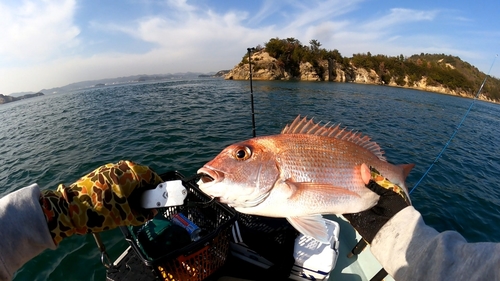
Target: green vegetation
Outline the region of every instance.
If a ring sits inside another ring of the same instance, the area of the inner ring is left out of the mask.
[[[298,40],[294,38],[281,39],[272,37],[264,46],[266,52],[271,56],[277,59],[277,65],[285,70],[293,77],[300,77],[300,63],[310,62],[318,74],[326,72],[327,60],[334,60],[337,67],[348,73],[353,73],[355,68],[373,69],[385,84],[392,82],[400,86],[411,86],[425,78],[427,85],[446,87],[451,90],[464,91],[474,97],[486,75],[475,67],[455,56],[440,54],[426,54],[414,55],[410,57],[399,56],[373,55],[369,52],[365,54],[353,54],[352,58],[343,57],[338,50],[325,50],[317,39],[310,40],[308,46],[304,45]],[[489,76],[487,81],[482,91],[484,95],[494,100],[500,101],[500,80]],[[239,65],[248,63],[248,58],[246,54]],[[257,50],[264,49],[258,45]],[[257,66],[256,62],[251,62]]]
[[[381,78],[387,84],[393,78],[396,84],[401,86],[405,85],[405,76],[409,85],[413,85],[424,77],[427,79],[427,85],[434,86],[443,86],[452,90],[465,91],[471,95],[475,95],[486,75],[473,66],[466,62],[462,61],[459,57],[442,54],[424,54],[416,55],[406,58],[402,55],[395,57],[380,55],[373,56],[369,53],[365,54],[354,54],[350,61],[354,66],[374,69]],[[500,100],[500,80],[492,77],[489,77],[481,93],[495,100]]]
[[[324,66],[321,65],[321,62],[326,60],[333,59],[338,63],[344,63],[344,60],[338,50],[328,51],[321,47],[321,43],[317,40],[314,39],[309,42],[309,46],[302,45],[300,41],[294,38],[281,39],[277,38],[269,39],[269,42],[265,43],[265,50],[281,64],[285,70],[295,77],[300,75],[299,70],[300,62],[309,62],[315,69],[317,73],[322,73],[325,71]]]

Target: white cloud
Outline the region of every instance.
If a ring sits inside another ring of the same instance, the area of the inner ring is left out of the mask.
[[[397,55],[401,54],[410,55],[422,52],[431,45],[447,44],[440,35],[424,35],[417,33],[410,33],[406,31],[405,27],[412,23],[417,23],[425,21],[431,22],[436,18],[439,12],[435,10],[426,11],[395,8],[383,15],[363,21],[352,21],[341,23],[342,27],[336,29],[330,41],[323,46],[339,49],[343,56],[351,56],[356,53],[363,53],[370,52],[374,54]],[[427,42],[424,48],[422,42]],[[430,32],[421,31],[426,34]],[[335,24],[340,26],[340,23]]]
[[[395,8],[390,10],[390,13],[380,18],[370,21],[364,25],[364,29],[371,30],[380,30],[388,28],[393,28],[399,25],[407,23],[423,21],[431,21],[438,15],[438,11],[434,10],[428,11],[415,10],[409,9]]]
[[[0,45],[0,57],[4,64],[19,60],[27,62],[43,60],[59,52],[63,49],[69,48],[78,43],[76,38],[79,33],[79,29],[72,22],[73,15],[75,11],[76,5],[75,0],[47,1],[24,1],[21,5],[15,6],[11,6],[0,3],[0,37],[2,41]]]
[[[188,12],[192,12],[198,9],[194,6],[187,4],[187,0],[167,0],[167,4],[173,8],[179,11]]]
[[[451,35],[413,28],[413,33],[404,32],[406,27],[416,27],[410,24],[437,21],[440,10],[389,9],[379,17],[355,14],[362,8],[358,1],[313,1],[306,4],[293,0],[282,2],[265,1],[255,16],[250,16],[248,12],[239,10],[217,11],[192,5],[184,0],[168,0],[152,13],[140,16],[130,14],[128,22],[116,22],[112,17],[88,19],[90,29],[84,45],[71,49],[72,45],[78,44],[79,29],[72,23],[76,7],[74,0],[57,2],[41,1],[25,1],[18,9],[0,4],[0,36],[7,44],[0,44],[0,56],[27,61],[32,57],[38,58],[33,66],[10,68],[0,65],[0,76],[11,83],[0,83],[0,93],[6,93],[55,87],[78,81],[141,74],[152,74],[191,71],[205,72],[231,68],[237,64],[248,48],[266,42],[271,38],[278,37],[282,38],[293,37],[306,44],[312,39],[318,39],[326,49],[337,49],[345,56],[350,56],[354,53],[367,52],[391,55],[409,55],[422,52],[435,53],[448,53],[461,56],[480,56],[476,52],[460,50],[461,45],[454,43]],[[72,56],[66,55],[60,50],[70,50],[74,53],[107,37],[91,37],[93,30],[101,34],[120,34],[120,44],[127,44],[126,37],[135,43],[144,42],[146,47],[132,54],[115,52],[97,53],[90,57],[82,53]],[[26,76],[35,79],[26,83]]]
[[[238,63],[240,58],[245,52],[246,48],[266,41],[277,34],[272,28],[254,29],[245,27],[243,23],[247,18],[247,12],[230,11],[219,15],[211,10],[182,9],[180,10],[170,11],[169,15],[149,17],[136,20],[133,25],[125,27],[117,26],[116,31],[124,32],[133,37],[149,43],[153,43],[155,48],[142,56],[147,57],[158,55],[156,60],[163,62],[165,72],[168,67],[183,67],[190,65],[195,68],[190,70],[216,71],[219,66],[229,68]],[[174,71],[181,71],[179,68]]]
[[[169,48],[204,47],[218,42],[231,41],[244,36],[244,32],[250,31],[241,24],[241,20],[247,16],[243,13],[238,14],[231,12],[221,15],[209,11],[204,14],[193,15],[188,14],[185,21],[173,21],[167,18],[156,17],[144,20],[139,22],[137,29],[133,31],[136,36],[145,41],[155,43],[161,46]]]
[[[249,20],[250,24],[254,25],[258,25],[259,24],[270,16],[273,15],[281,10],[282,10],[282,6],[288,4],[284,1],[281,1],[265,0],[261,6],[258,12]]]
[[[305,2],[296,8],[296,12],[288,19],[289,21],[288,26],[284,29],[294,30],[305,27],[312,24],[316,24],[327,21],[330,21],[341,15],[343,15],[355,9],[360,1],[361,0],[352,1],[348,1],[337,0],[333,1],[323,1]]]

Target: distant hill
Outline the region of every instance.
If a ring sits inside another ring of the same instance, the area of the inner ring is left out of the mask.
[[[29,92],[18,92],[9,94],[8,96],[16,97],[20,97],[25,95],[34,94],[35,94],[35,92],[31,92],[31,91]]]
[[[221,77],[230,70],[221,70],[223,71],[206,73],[191,72],[168,74],[160,74],[150,75],[144,74],[121,77],[101,79],[97,80],[91,80],[72,83],[64,86],[40,90],[38,93],[44,92],[50,94],[65,92],[68,92],[85,89],[103,87],[107,86],[141,82],[156,81],[180,79],[191,79],[199,77]],[[15,93],[12,93],[8,95],[1,95],[3,101],[9,100],[13,97],[15,98],[35,94],[35,92],[19,92]]]
[[[369,53],[365,54],[356,54],[350,59],[350,63],[357,67],[362,67],[373,70],[380,76],[382,81],[387,84],[392,80],[399,86],[414,87],[418,88],[423,82],[429,87],[440,87],[445,88],[449,91],[459,93],[466,96],[474,97],[479,89],[481,84],[486,76],[475,67],[456,56],[441,54],[427,54],[413,55],[410,57],[392,57],[381,55],[372,56]],[[500,101],[500,80],[489,76],[482,92],[483,99],[487,99],[495,101]]]
[[[423,54],[406,57],[402,55],[397,56],[373,55],[369,52],[361,54],[355,54],[351,57],[343,57],[338,50],[327,50],[321,47],[321,42],[312,39],[307,47],[298,40],[294,38],[281,39],[272,37],[264,46],[257,46],[251,58],[253,73],[252,78],[256,80],[293,80],[350,82],[404,87],[467,97],[474,97],[486,75],[473,66],[457,57],[443,54]],[[479,98],[483,100],[500,102],[500,79],[489,76]],[[249,79],[248,55],[244,54],[240,62],[229,73],[225,75],[225,79]]]
[[[221,70],[216,73],[204,74],[199,75],[198,77],[203,78],[214,78],[223,77],[231,70]]]
[[[439,71],[433,75],[429,72],[429,76],[434,78],[436,84],[443,84],[447,85],[451,88],[464,88],[473,96],[476,94],[485,78],[486,74],[480,71],[474,66],[462,60],[456,56],[441,54],[425,54],[421,53],[420,55],[414,55],[407,59],[408,61],[420,66],[424,66],[428,69],[441,69],[442,76],[439,75]],[[492,98],[493,100],[500,101],[500,79],[490,76],[489,75],[482,91],[483,94]]]
[[[42,89],[41,92],[50,93],[50,94],[63,92],[67,92],[84,89],[99,87],[122,84],[155,81],[169,80],[176,79],[189,79],[199,77],[197,76],[203,73],[185,72],[187,73],[162,74],[150,75],[143,74],[123,77],[101,79],[95,80],[83,81],[69,84],[65,86],[47,89]]]

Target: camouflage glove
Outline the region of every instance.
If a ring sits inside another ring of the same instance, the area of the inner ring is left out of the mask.
[[[76,234],[83,234],[103,231],[126,225],[139,225],[144,223],[155,215],[155,211],[145,210],[138,206],[138,196],[133,192],[156,187],[162,180],[156,173],[146,166],[138,165],[129,161],[121,161],[116,164],[107,164],[98,168],[69,186],[60,184],[56,191],[50,190],[43,190],[39,200],[47,221],[51,235],[56,245],[60,243],[63,238]]]
[[[382,227],[384,225],[397,213],[411,204],[409,199],[401,187],[397,186],[381,175],[378,171],[371,167],[370,168],[371,178],[366,186],[368,188],[380,196],[378,203],[370,209],[354,214],[345,214],[343,215],[363,238],[370,244],[371,244],[375,236]]]

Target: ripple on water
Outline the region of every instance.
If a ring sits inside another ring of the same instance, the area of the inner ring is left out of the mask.
[[[0,119],[8,121],[0,123],[0,195],[37,181],[42,188],[54,188],[60,183],[71,183],[86,173],[105,163],[128,159],[149,165],[157,171],[178,170],[188,176],[230,144],[252,136],[249,85],[244,81],[228,81],[216,79],[193,80],[114,86],[63,94],[50,95],[0,106]],[[448,139],[470,104],[471,100],[398,88],[336,83],[296,83],[255,81],[254,88],[256,131],[258,135],[276,134],[299,114],[328,122],[341,123],[349,128],[363,132],[381,145],[389,161],[396,164],[417,163],[407,180],[408,186],[413,186],[429,166]],[[499,241],[500,222],[500,193],[497,180],[500,176],[500,106],[477,101],[469,116],[443,156],[412,195],[412,200],[428,224],[440,230],[457,230],[471,241]],[[57,250],[45,252],[25,265],[15,280],[61,280],[71,276],[72,280],[104,279],[104,271],[94,242],[90,236],[75,236],[65,240]],[[104,234],[107,246],[115,259],[125,246],[120,233],[111,231]]]

